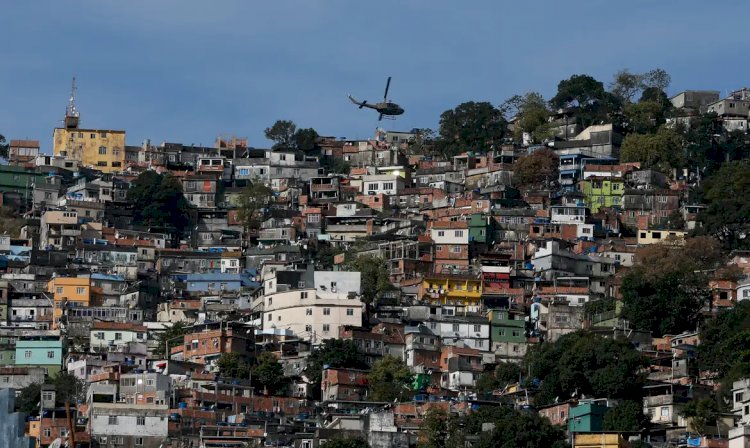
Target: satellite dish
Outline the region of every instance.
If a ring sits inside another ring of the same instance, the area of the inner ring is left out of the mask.
[[[62,445],[62,440],[61,438],[57,438],[47,447],[50,448],[60,448]]]

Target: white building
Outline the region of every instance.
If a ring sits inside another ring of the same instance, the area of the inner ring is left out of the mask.
[[[370,195],[382,194],[391,195],[395,195],[404,190],[404,178],[394,174],[378,174],[376,175],[367,175],[363,176],[362,193]]]
[[[92,352],[111,349],[109,348],[121,348],[133,343],[139,343],[146,344],[147,340],[147,329],[143,326],[126,322],[116,322],[96,321],[91,325],[90,336],[90,347]]]
[[[363,305],[360,299],[361,289],[361,274],[356,272],[317,271],[313,273],[312,286],[301,280],[297,285],[278,285],[275,272],[264,280],[266,294],[263,300],[263,330],[272,329],[290,330],[299,337],[317,343],[329,338],[338,338],[341,326],[361,326]]]
[[[487,351],[491,351],[490,334],[490,325],[488,320],[484,319],[473,319],[458,317],[446,317],[438,320],[431,320],[426,324],[431,331],[441,338],[443,345],[464,347]]]
[[[168,405],[144,405],[113,403],[102,403],[92,402],[89,409],[89,429],[92,439],[97,440],[101,446],[109,446],[113,445],[131,447],[158,448],[168,436]]]

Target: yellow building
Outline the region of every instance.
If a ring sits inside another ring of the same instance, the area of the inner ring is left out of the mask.
[[[618,433],[578,433],[574,435],[573,448],[629,448],[630,444]]]
[[[647,245],[661,243],[671,243],[677,245],[684,245],[687,232],[675,230],[639,230],[638,233],[637,243],[640,245]]]
[[[89,277],[54,277],[48,282],[47,289],[50,294],[52,294],[54,303],[53,318],[53,323],[52,328],[57,330],[59,321],[62,316],[64,307],[84,307],[89,306],[91,297],[91,282]]]
[[[82,165],[107,173],[123,171],[125,164],[125,144],[126,132],[119,130],[108,130],[82,129],[77,128],[55,128],[54,133],[53,151],[55,155],[60,155],[72,160],[80,161]]]
[[[119,130],[85,129],[79,127],[79,113],[75,105],[75,79],[74,77],[70,97],[64,121],[64,128],[55,128],[53,136],[53,151],[55,155],[61,155],[68,159],[80,161],[83,166],[92,168],[107,173],[123,171],[125,164],[125,141],[126,135],[125,131]]]
[[[421,299],[436,304],[452,306],[468,307],[467,311],[479,310],[482,292],[482,283],[481,279],[475,276],[440,274],[426,275],[421,284]]]

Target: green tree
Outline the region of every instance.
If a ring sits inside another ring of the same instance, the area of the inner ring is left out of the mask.
[[[377,401],[385,401],[389,402],[394,400],[405,401],[411,399],[412,393],[410,386],[412,382],[412,375],[410,369],[401,359],[387,355],[374,363],[368,377],[368,383],[370,391],[370,399]]]
[[[650,418],[643,413],[643,405],[640,401],[628,400],[624,400],[614,407],[608,409],[604,417],[603,428],[605,431],[626,432],[640,432],[649,425]]]
[[[294,135],[294,148],[298,150],[302,151],[306,153],[310,153],[315,151],[319,148],[318,144],[319,136],[315,129],[311,128],[304,128],[296,131]]]
[[[257,359],[257,365],[252,369],[253,377],[253,382],[257,381],[265,390],[267,394],[273,395],[279,392],[285,384],[283,368],[276,357],[271,352],[262,352]]]
[[[569,79],[560,81],[556,95],[550,100],[550,104],[556,108],[568,109],[573,112],[575,120],[584,127],[612,120],[611,116],[621,110],[621,101],[615,95],[605,91],[603,83],[588,75],[573,75]]]
[[[536,92],[529,92],[523,95],[515,95],[504,102],[500,107],[500,109],[508,119],[515,118],[513,133],[516,140],[520,140],[524,132],[529,133],[535,142],[540,142],[552,136],[549,120],[551,113],[548,107],[548,103],[540,93]]]
[[[5,137],[1,134],[0,135],[0,158],[8,159],[9,153],[9,144],[6,143],[6,141]]]
[[[158,342],[157,345],[153,351],[153,356],[158,359],[169,358],[165,351],[168,345],[171,348],[182,344],[179,338],[188,333],[192,328],[180,320],[164,330],[164,331],[159,334],[157,338]]]
[[[346,161],[342,159],[335,159],[331,165],[330,172],[334,174],[344,174],[348,175],[351,170],[351,165]]]
[[[621,289],[623,300],[622,317],[628,320],[633,328],[651,331],[654,335],[675,334],[694,329],[700,320],[702,307],[709,303],[710,293],[708,286],[708,279],[704,272],[716,268],[721,260],[721,253],[719,245],[714,239],[707,237],[689,238],[684,246],[657,244],[640,250],[637,254],[636,263],[623,278]]]
[[[521,374],[521,368],[518,364],[510,362],[500,362],[493,371],[488,372],[484,372],[476,382],[474,389],[478,394],[490,394],[495,390],[500,389],[509,384],[519,381]]]
[[[499,147],[507,129],[507,123],[501,111],[488,102],[472,102],[464,102],[451,110],[443,112],[440,117],[439,141],[438,146],[445,157],[451,157],[464,151],[474,151],[483,153],[494,145]]]
[[[553,343],[546,343],[527,353],[525,361],[533,379],[541,380],[540,390],[535,399],[536,405],[544,405],[578,395],[612,398],[634,398],[640,396],[644,377],[639,371],[645,364],[644,357],[626,340],[604,338],[586,331],[579,331],[562,336]]]
[[[716,424],[717,419],[720,414],[720,410],[716,401],[711,398],[706,398],[702,399],[695,399],[690,401],[681,409],[680,414],[690,420],[691,425],[695,431],[702,435],[706,434],[706,429],[709,424]]]
[[[320,394],[320,386],[322,379],[322,374],[324,366],[332,368],[343,368],[366,369],[369,367],[364,357],[354,342],[350,340],[336,339],[325,339],[323,344],[312,351],[307,360],[307,365],[305,369],[305,376],[308,382],[313,385],[313,392],[318,398]]]
[[[700,337],[701,343],[698,347],[698,365],[700,370],[704,371],[713,372],[716,377],[722,380],[724,390],[731,389],[731,382],[750,374],[750,301],[744,300],[739,302],[732,309],[721,311],[716,318],[706,321],[702,327]]]
[[[364,438],[358,437],[353,438],[341,439],[337,439],[329,440],[320,445],[321,448],[369,448],[370,446]]]
[[[420,427],[418,448],[457,448],[465,446],[465,438],[463,432],[460,428],[460,420],[455,417],[449,417],[447,413],[443,410],[435,407],[428,410]]]
[[[147,170],[142,173],[132,182],[127,194],[127,199],[133,210],[133,220],[136,224],[146,226],[154,226],[174,228],[180,235],[189,224],[189,205],[184,196],[181,183],[176,177],[169,173],[162,175],[152,170]]]
[[[221,355],[217,361],[217,365],[220,377],[225,378],[248,379],[251,373],[251,367],[238,353],[232,352],[228,352]]]
[[[408,154],[427,155],[431,155],[435,149],[436,143],[436,133],[432,129],[426,128],[419,129],[413,129],[412,132],[414,136],[408,143]]]
[[[698,216],[703,225],[702,231],[717,238],[728,249],[746,249],[750,247],[750,198],[747,193],[750,189],[750,160],[728,162],[713,175],[706,179],[703,185],[703,193],[702,198],[708,207]]]
[[[296,143],[295,138],[297,127],[293,121],[289,120],[278,120],[270,127],[265,129],[264,133],[267,139],[275,142],[271,149],[294,149]]]
[[[387,267],[385,262],[382,258],[370,255],[359,256],[348,262],[345,266],[347,270],[353,271],[361,273],[361,278],[362,300],[369,306],[378,304],[384,297],[389,292],[397,290],[390,281]]]
[[[16,406],[20,412],[37,415],[35,414],[39,410],[41,395],[41,383],[31,383],[20,390],[19,394],[16,400]]]
[[[641,102],[629,104],[625,106],[623,112],[625,119],[624,125],[631,133],[642,134],[652,133],[658,129],[660,125],[664,124],[665,120],[665,114],[666,110],[664,105],[654,101],[641,101]],[[676,136],[679,133],[673,132]]]
[[[246,231],[255,230],[259,229],[264,219],[264,210],[268,207],[273,198],[273,190],[260,182],[255,182],[245,188],[240,194],[238,200],[238,219],[242,224]]]
[[[528,186],[547,187],[557,182],[559,166],[559,160],[554,151],[545,148],[537,150],[530,154],[520,157],[513,165],[513,183],[519,186]]]
[[[628,134],[623,140],[620,151],[621,162],[641,162],[643,168],[655,168],[667,172],[672,168],[679,168],[685,165],[684,149],[685,142],[681,134],[672,128],[662,126],[653,134]]]
[[[642,85],[644,90],[650,88],[654,88],[660,91],[664,91],[668,88],[671,83],[671,77],[665,70],[658,68],[649,71],[642,75]]]
[[[610,85],[610,89],[613,94],[619,98],[626,104],[631,103],[633,99],[642,88],[643,75],[630,72],[628,69],[622,69],[615,74],[613,82]]]

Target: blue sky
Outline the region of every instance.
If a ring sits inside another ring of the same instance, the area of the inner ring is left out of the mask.
[[[393,76],[390,96],[407,110],[396,122],[383,121],[384,128],[406,130],[417,127],[437,128],[440,113],[466,100],[501,102],[513,94],[536,90],[550,97],[561,79],[584,72],[607,83],[619,68],[642,71],[661,66],[673,76],[669,94],[689,88],[727,90],[748,85],[749,60],[744,52],[750,40],[745,21],[750,9],[748,1],[662,0],[599,1],[397,0],[292,0],[253,1],[133,0],[121,1],[36,0],[7,2],[2,8],[3,37],[0,41],[0,132],[8,138],[40,139],[44,152],[50,152],[53,129],[62,119],[73,74],[78,78],[78,106],[84,127],[127,130],[128,144],[138,145],[145,139],[211,145],[218,134],[248,136],[253,147],[268,147],[262,131],[277,119],[291,119],[302,127],[314,127],[322,135],[369,138],[378,124],[375,111],[356,109],[346,98],[347,93],[373,101],[381,98],[386,76]]]

